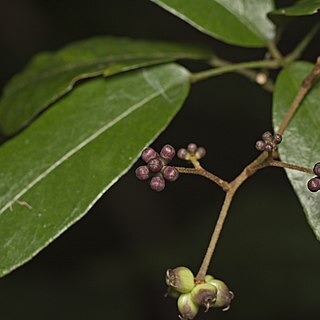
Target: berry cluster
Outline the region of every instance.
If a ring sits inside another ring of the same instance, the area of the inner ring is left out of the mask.
[[[167,144],[161,150],[160,155],[152,148],[147,148],[142,151],[141,157],[146,163],[146,165],[140,166],[135,170],[136,176],[139,180],[146,180],[151,178],[150,183],[151,189],[158,192],[162,191],[165,187],[165,180],[170,181],[175,181],[179,177],[179,173],[177,169],[173,166],[166,165],[172,160],[175,155],[175,149],[171,145]]]
[[[280,144],[282,140],[282,136],[280,134],[276,134],[272,135],[271,132],[267,131],[262,134],[262,140],[258,140],[255,145],[257,150],[271,152],[275,150],[278,144]]]
[[[316,192],[320,190],[320,162],[319,162],[314,165],[313,171],[316,176],[308,181],[307,185],[308,189],[312,192]]]
[[[183,148],[179,149],[177,155],[180,159],[186,160],[190,160],[192,156],[193,157],[198,160],[202,158],[206,155],[206,151],[205,148],[201,147],[199,147],[194,143],[190,143],[189,145],[188,143],[187,149]]]
[[[224,312],[229,309],[231,301],[234,297],[234,295],[228,288],[225,283],[220,280],[215,279],[212,275],[206,275],[204,282],[198,284],[191,270],[185,267],[178,267],[176,268],[167,270],[166,275],[166,282],[169,287],[169,295],[179,299],[177,303],[180,314],[180,318],[183,320],[191,320],[197,315],[200,306],[204,306],[207,312],[209,308],[222,308]]]

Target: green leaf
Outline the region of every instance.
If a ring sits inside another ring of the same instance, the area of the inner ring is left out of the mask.
[[[318,83],[305,98],[285,132],[283,141],[279,147],[279,152],[282,160],[291,163],[309,168],[313,168],[314,164],[320,161],[320,111],[319,107],[320,95],[320,83]],[[276,133],[280,123],[298,91],[302,81],[311,70],[313,66],[311,63],[303,62],[296,62],[283,70],[278,77],[275,88],[273,104],[273,120]],[[311,176],[307,174],[291,170],[286,170],[288,177],[304,209],[307,219],[317,238],[320,240],[320,193],[311,193],[307,188],[307,182]]]
[[[94,79],[78,86],[66,97],[58,102],[40,117],[22,133],[2,146],[0,152],[0,276],[5,275],[30,259],[85,214],[103,194],[109,188],[132,166],[143,148],[151,143],[168,124],[184,102],[190,87],[190,73],[180,65],[169,64],[130,72],[115,77]]]
[[[248,47],[264,47],[271,40],[275,37],[275,28],[271,21],[268,20],[267,13],[275,8],[272,0],[195,0],[151,0],[178,17],[184,20],[202,32],[228,43]]]
[[[305,0],[301,1],[297,1],[294,5],[288,7],[280,8],[271,12],[271,14],[279,15],[294,16],[298,16],[311,15],[315,14],[319,11],[320,7],[320,1],[318,0]]]
[[[195,46],[164,42],[131,40],[126,38],[98,37],[73,43],[55,53],[39,53],[27,66],[23,72],[13,77],[4,90],[3,96],[0,102],[0,130],[9,135],[15,132],[25,125],[40,112],[72,89],[74,85],[78,80],[101,75],[109,76],[121,72],[144,66],[166,62],[184,58],[189,59],[207,59],[211,54],[210,49]]]

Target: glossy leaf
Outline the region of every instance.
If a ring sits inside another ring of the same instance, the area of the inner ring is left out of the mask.
[[[130,72],[115,77],[94,79],[76,88],[66,97],[58,102],[40,117],[22,133],[2,146],[0,152],[0,277],[8,273],[30,259],[85,214],[103,194],[109,188],[131,167],[144,147],[150,144],[167,125],[179,109],[188,93],[190,73],[182,67],[174,64],[160,66]]]
[[[222,41],[232,44],[248,47],[262,47],[266,46],[267,42],[273,39],[275,35],[274,25],[267,19],[267,13],[274,9],[273,0],[197,0],[151,0],[170,12],[189,23],[199,30]]]
[[[312,168],[315,163],[320,161],[320,110],[319,106],[320,96],[320,83],[318,83],[306,97],[299,108],[284,134],[283,141],[279,147],[280,156],[283,161],[310,168]],[[313,67],[312,63],[302,62],[296,62],[283,70],[278,77],[275,88],[273,106],[273,118],[275,130],[276,132],[281,121],[293,100],[303,80]],[[317,238],[320,240],[320,193],[311,193],[307,188],[307,181],[313,176],[296,171],[290,170],[286,170],[288,177],[304,209],[307,219]]]
[[[302,1],[298,1],[293,5],[288,7],[280,8],[271,12],[271,14],[281,15],[292,16],[297,16],[312,15],[317,13],[320,9],[320,1],[318,0],[304,0]]]
[[[0,130],[9,136],[26,124],[40,112],[72,89],[74,85],[78,80],[101,75],[109,76],[121,72],[148,65],[157,64],[183,58],[190,59],[206,59],[211,55],[211,51],[197,46],[151,41],[141,41],[123,38],[103,37],[98,37],[73,43],[55,53],[40,53],[28,64],[24,71],[14,77],[5,88],[3,96],[0,102]]]

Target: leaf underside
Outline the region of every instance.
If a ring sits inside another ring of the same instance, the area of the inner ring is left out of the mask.
[[[198,0],[151,0],[173,14],[184,20],[202,32],[230,44],[248,47],[265,47],[270,40],[274,39],[275,35],[275,29],[273,23],[267,18],[267,13],[274,9],[274,5],[272,0]]]
[[[103,194],[110,187],[132,166],[143,148],[151,143],[168,124],[180,108],[189,91],[189,71],[174,63],[160,66],[133,71],[109,78],[97,78],[82,84],[76,88],[66,97],[55,104],[22,133],[2,146],[0,153],[0,276],[5,275],[30,259],[85,214]]]
[[[283,141],[279,147],[280,158],[284,161],[313,169],[314,164],[320,161],[320,107],[319,103],[320,99],[320,82],[312,88],[310,93],[306,96],[285,132]],[[273,119],[275,131],[276,132],[281,121],[297,93],[302,81],[311,70],[313,65],[307,62],[296,62],[283,70],[278,77],[275,88],[273,104]],[[308,174],[292,170],[286,170],[289,179],[302,205],[309,223],[317,238],[320,240],[320,193],[311,193],[307,188],[307,181],[313,176]]]
[[[71,90],[76,82],[83,79],[101,76],[107,76],[145,66],[172,61],[179,59],[208,59],[211,54],[211,50],[199,46],[156,41],[145,41],[111,37],[97,37],[75,42],[54,53],[41,53],[35,56],[22,72],[13,77],[4,89],[3,96],[0,102],[0,130],[7,135],[12,134],[27,124],[39,113]]]

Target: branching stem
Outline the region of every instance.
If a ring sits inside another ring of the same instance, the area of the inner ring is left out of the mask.
[[[279,68],[281,64],[278,60],[260,60],[256,61],[252,61],[233,64],[223,66],[203,71],[191,74],[191,82],[193,83],[215,76],[230,72],[233,72],[246,69],[259,68],[264,68],[275,69]]]
[[[320,21],[318,21],[310,30],[306,35],[301,41],[290,54],[286,56],[284,60],[285,60],[286,63],[289,63],[296,60],[300,57],[302,53],[306,48],[315,36],[320,30]]]
[[[296,111],[299,107],[302,101],[306,95],[310,90],[312,87],[314,83],[320,76],[320,57],[318,57],[315,65],[313,68],[304,80],[303,80],[301,85],[296,96],[293,101],[289,109],[285,115],[281,123],[279,128],[278,133],[282,135],[289,124],[292,118]]]
[[[230,183],[205,170],[196,159],[190,159],[194,167],[195,168],[177,168],[180,173],[185,173],[201,175],[209,179],[221,187],[226,193],[225,199],[223,204],[204,258],[197,275],[196,278],[199,282],[203,281],[206,274],[220,235],[231,204],[234,196],[239,187],[251,176],[260,169],[271,166],[292,169],[311,174],[314,172],[311,169],[275,160],[273,157],[277,155],[277,152],[268,153],[264,150],[257,158],[244,168],[242,172],[232,181]],[[320,57],[319,57],[315,66],[303,81],[299,90],[293,102],[280,125],[278,133],[283,134],[294,114],[307,94],[310,90],[317,79],[320,78]],[[194,74],[194,81],[204,78],[213,74],[213,72],[221,67],[216,69]],[[227,68],[227,66],[222,68]]]

